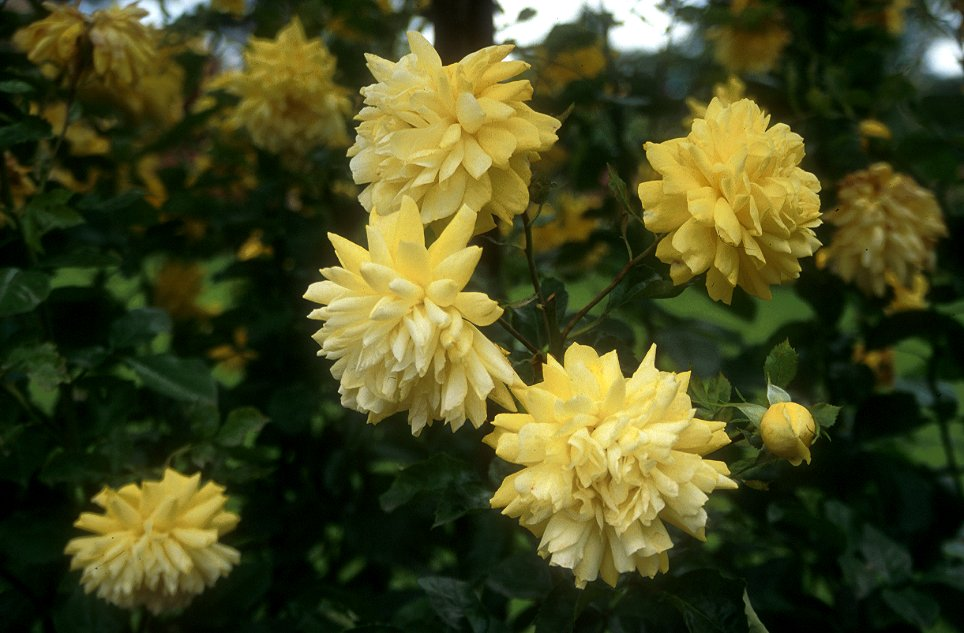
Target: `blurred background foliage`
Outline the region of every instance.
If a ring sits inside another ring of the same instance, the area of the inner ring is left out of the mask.
[[[235,64],[247,36],[272,38],[295,14],[339,59],[335,80],[361,105],[357,89],[371,82],[363,53],[398,59],[406,26],[428,26],[459,3],[421,0],[291,0],[247,3],[238,15],[202,3],[163,27],[177,78],[153,103],[76,94],[41,75],[10,42],[14,31],[45,14],[38,1],[0,4],[0,195],[0,560],[0,614],[8,631],[533,631],[540,633],[607,631],[964,631],[964,510],[960,459],[964,461],[964,256],[953,244],[964,232],[964,99],[960,76],[935,76],[923,63],[923,52],[936,37],[960,37],[960,4],[927,0],[781,0],[739,20],[767,20],[779,10],[788,41],[772,71],[742,73],[746,94],[806,139],[805,167],[821,178],[823,209],[834,209],[836,183],[848,173],[884,159],[935,193],[948,225],[923,309],[894,312],[807,260],[800,279],[766,303],[738,292],[731,307],[712,303],[701,286],[673,287],[664,264],[645,258],[568,336],[604,352],[616,348],[627,369],[656,341],[662,368],[695,371],[693,397],[705,415],[734,416],[713,403],[765,397],[764,363],[774,346],[788,340],[798,356],[783,385],[797,401],[841,406],[837,421],[815,445],[809,467],[758,459],[745,441],[723,450],[741,489],[713,495],[708,543],[677,541],[669,573],[652,580],[626,576],[614,590],[598,582],[577,591],[570,573],[539,560],[530,534],[488,507],[488,498],[509,469],[480,440],[484,430],[432,427],[417,439],[396,419],[372,427],[341,405],[327,362],[317,359],[304,291],[334,259],[326,231],[360,239],[365,221],[342,147],[319,147],[300,162],[281,161],[222,124],[233,97],[204,87],[221,68]],[[616,22],[604,8],[586,9],[576,22],[557,24],[541,44],[517,48],[535,88],[534,108],[563,119],[559,143],[536,164],[532,187],[536,260],[550,309],[565,323],[654,239],[643,228],[635,184],[654,177],[640,146],[686,134],[687,96],[705,103],[730,74],[715,58],[707,34],[736,22],[727,2],[659,2],[673,25],[689,25],[688,34],[654,50],[614,50],[607,35]],[[240,566],[180,614],[155,618],[122,611],[83,594],[63,552],[75,519],[101,487],[154,477],[167,465],[225,484],[242,524],[226,541],[243,552]],[[474,283],[507,306],[507,320],[540,348],[549,344],[522,254],[522,221],[510,230],[481,237],[487,255]],[[492,330],[526,380],[533,378],[533,354],[501,331]],[[552,11],[550,4],[534,2],[517,20]],[[465,23],[466,41],[492,25]],[[884,124],[887,135],[861,124],[869,118]]]

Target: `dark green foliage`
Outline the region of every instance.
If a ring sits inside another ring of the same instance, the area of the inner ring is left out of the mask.
[[[539,539],[489,506],[492,493],[516,467],[497,458],[481,440],[491,429],[432,427],[413,439],[402,413],[373,426],[346,408],[311,335],[322,325],[304,318],[314,305],[301,298],[322,267],[336,265],[328,231],[363,244],[365,216],[355,197],[344,148],[320,148],[294,165],[253,148],[243,135],[228,139],[213,127],[234,98],[216,93],[212,105],[194,109],[215,57],[187,49],[176,55],[185,72],[185,112],[174,126],[134,117],[47,79],[8,42],[33,17],[2,9],[0,64],[0,586],[0,630],[40,632],[281,631],[383,633],[623,633],[638,632],[739,633],[964,631],[964,430],[960,404],[964,394],[964,258],[957,243],[964,230],[961,84],[923,73],[919,51],[957,15],[945,3],[914,1],[903,36],[853,21],[859,8],[887,3],[786,0],[763,3],[739,19],[750,27],[780,7],[793,38],[775,72],[745,76],[749,96],[807,140],[803,167],[820,177],[824,212],[835,208],[837,180],[876,161],[886,160],[936,193],[951,234],[938,245],[927,310],[890,314],[885,299],[865,297],[807,258],[799,280],[766,303],[737,290],[731,307],[709,302],[700,281],[677,287],[653,251],[659,238],[646,231],[635,183],[652,177],[641,144],[683,136],[686,96],[708,101],[713,84],[727,79],[702,35],[733,20],[725,3],[661,3],[693,33],[661,50],[614,53],[607,44],[613,16],[588,10],[577,23],[557,25],[543,45],[515,51],[533,64],[534,108],[564,119],[557,153],[533,164],[532,200],[557,205],[563,194],[590,195],[593,227],[557,248],[534,251],[539,290],[533,287],[519,217],[509,233],[480,236],[485,255],[471,286],[500,300],[508,328],[486,327],[528,385],[540,380],[541,362],[576,342],[617,353],[627,375],[655,342],[659,369],[691,372],[689,391],[699,418],[725,421],[732,444],[709,457],[727,462],[740,488],[711,495],[705,544],[673,528],[669,572],[651,579],[625,573],[614,589],[597,580],[578,590],[570,571],[549,565],[538,555]],[[223,484],[241,523],[222,540],[242,552],[242,563],[180,613],[158,616],[121,610],[84,593],[62,550],[99,489],[157,477],[167,465]],[[253,35],[270,38],[296,14],[311,37],[320,33],[338,60],[337,79],[360,109],[359,88],[371,82],[363,53],[398,59],[404,30],[424,3],[344,0],[251,2],[241,19],[200,6],[166,27],[185,39],[210,33],[227,49]],[[811,464],[794,468],[762,451],[757,425],[767,405],[768,384],[808,407],[820,428]],[[72,121],[88,123],[111,143],[108,154],[81,155],[37,111],[38,105],[69,102]],[[598,45],[607,59],[599,74],[549,86],[542,68],[565,52]],[[889,125],[893,139],[860,139],[859,122],[871,116]],[[550,9],[534,2],[516,18],[527,23]],[[834,232],[824,225],[817,236],[828,244]]]

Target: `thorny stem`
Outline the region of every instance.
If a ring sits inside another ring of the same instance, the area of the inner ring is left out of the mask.
[[[655,240],[650,246],[629,260],[619,272],[614,276],[613,280],[571,318],[562,331],[561,336],[564,341],[570,332],[589,311],[610,294],[619,284],[622,280],[632,269],[637,264],[648,257],[655,250],[658,240]]]
[[[562,342],[565,337],[564,333],[560,334],[554,306],[554,295],[547,298],[543,293],[534,258],[532,231],[532,221],[527,210],[523,215],[523,222],[525,237],[525,252],[532,285],[539,302],[539,309],[541,310],[546,333],[549,353],[560,358],[562,354]]]

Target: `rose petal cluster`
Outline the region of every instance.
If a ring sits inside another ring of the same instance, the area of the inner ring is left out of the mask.
[[[515,390],[525,412],[497,414],[492,423],[496,429],[484,439],[502,459],[524,467],[505,478],[490,503],[541,538],[537,551],[553,565],[572,569],[579,587],[599,577],[614,587],[620,573],[633,571],[651,577],[668,569],[667,551],[674,545],[665,525],[670,524],[703,541],[707,517],[704,506],[713,490],[736,487],[724,462],[702,457],[731,442],[724,430],[725,423],[697,419],[687,391],[689,373],[662,372],[655,367],[655,346],[651,348],[631,378],[624,377],[615,351],[600,357],[592,348],[575,343],[566,351],[562,365],[551,356],[543,367],[543,382]]]
[[[467,207],[461,208],[434,242],[427,247],[419,209],[413,200],[406,197],[397,213],[385,216],[373,214],[367,227],[368,249],[330,232],[329,236],[341,265],[320,270],[325,280],[311,284],[304,298],[324,306],[311,312],[309,318],[325,322],[313,338],[321,345],[319,355],[335,361],[330,370],[339,383],[342,405],[367,414],[372,425],[395,413],[406,410],[413,434],[417,435],[435,420],[442,420],[456,430],[468,419],[478,428],[486,419],[486,398],[491,398],[508,408],[514,408],[507,386],[519,381],[504,352],[476,327],[488,325],[499,319],[503,310],[483,292],[464,292],[481,256],[480,247],[467,245],[476,222],[476,213]]]
[[[897,171],[888,163],[878,162],[866,169],[849,174],[838,185],[837,208],[827,215],[828,222],[836,227],[829,244],[821,255],[829,269],[846,281],[856,284],[866,295],[883,297],[887,292],[889,274],[900,287],[911,288],[917,275],[933,269],[936,260],[935,245],[940,238],[948,234],[938,202],[932,192],[920,186],[911,176]]]
[[[395,63],[371,54],[366,55],[368,66],[377,82],[362,89],[365,106],[358,115],[356,143],[348,150],[354,182],[367,185],[358,198],[366,209],[383,215],[397,212],[406,196],[419,204],[423,224],[449,219],[464,205],[478,212],[478,232],[494,227],[494,217],[508,224],[529,205],[530,163],[555,142],[560,121],[535,111],[526,104],[533,94],[529,80],[511,80],[529,67],[524,61],[503,61],[513,48],[509,45],[487,47],[470,54],[458,62],[444,67],[438,54],[422,35],[409,31],[408,40],[412,52]]]
[[[133,3],[123,7],[113,6],[85,15],[74,6],[45,1],[43,5],[50,14],[16,32],[13,39],[15,45],[21,50],[51,78],[63,75],[69,81],[81,83],[92,82],[104,88],[119,90],[137,83],[154,65],[157,53],[155,32],[140,21],[149,13]]]
[[[74,525],[95,535],[74,538],[66,546],[65,553],[72,557],[71,570],[82,569],[81,583],[87,593],[96,592],[98,597],[123,608],[145,607],[154,614],[184,607],[198,594],[227,574],[241,560],[238,550],[218,542],[220,538],[234,529],[239,520],[238,515],[223,509],[227,500],[223,487],[212,482],[200,486],[200,475],[186,476],[167,468],[161,480],[127,485],[115,490],[106,486],[92,501],[103,509],[103,513],[83,512]]]
[[[803,139],[782,122],[769,127],[770,118],[751,100],[743,99],[727,106],[716,97],[708,105],[705,117],[694,119],[689,135],[661,143],[645,143],[647,160],[662,179],[639,184],[638,193],[644,209],[643,219],[648,230],[663,235],[655,255],[670,266],[673,282],[678,285],[706,272],[706,287],[710,298],[729,303],[736,285],[757,297],[770,299],[770,286],[796,279],[801,271],[799,259],[813,254],[820,244],[813,230],[822,223],[819,198],[820,184],[815,175],[798,167],[804,155]]]
[[[245,70],[224,75],[214,84],[241,98],[229,120],[232,127],[245,129],[256,146],[273,153],[300,158],[319,146],[343,146],[348,144],[347,121],[351,111],[351,103],[346,90],[334,82],[336,60],[319,38],[308,39],[300,20],[296,17],[273,39],[251,38],[244,54]]]

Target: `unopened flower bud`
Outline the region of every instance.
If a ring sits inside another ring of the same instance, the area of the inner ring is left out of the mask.
[[[811,460],[809,448],[816,436],[816,426],[813,416],[804,406],[793,402],[779,402],[771,405],[762,418],[760,429],[764,445],[770,453],[787,460],[795,467],[805,460],[809,464]]]

